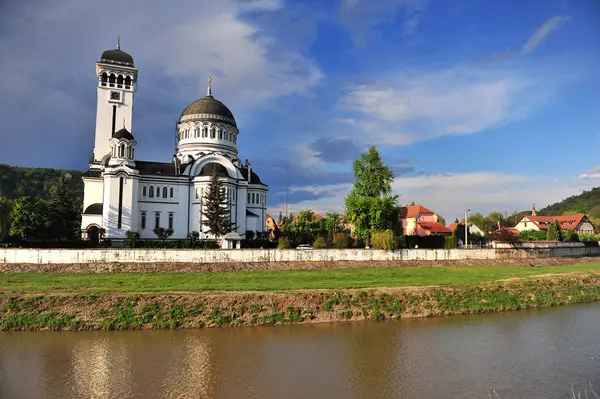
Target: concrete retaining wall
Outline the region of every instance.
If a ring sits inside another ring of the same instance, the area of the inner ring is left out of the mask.
[[[269,249],[223,250],[187,250],[165,249],[19,249],[8,248],[0,249],[0,263],[11,264],[77,264],[100,263],[153,263],[172,262],[193,263],[266,262],[343,261],[390,261],[413,260],[452,260],[475,259],[508,259],[538,257],[567,257],[600,256],[600,247],[566,247],[560,248],[513,249],[470,249],[466,250],[456,249],[449,250],[407,249],[391,251],[356,249],[289,250]]]

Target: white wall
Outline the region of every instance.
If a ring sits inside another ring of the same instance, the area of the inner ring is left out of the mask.
[[[368,261],[441,260],[484,259],[500,259],[559,256],[563,257],[600,256],[600,247],[565,247],[561,248],[510,250],[495,249],[449,250],[406,249],[395,251],[391,251],[356,249],[290,250],[267,249],[225,250],[185,250],[163,249],[57,249],[26,249],[0,248],[0,263],[56,264],[65,263],[113,263],[118,262],[152,263],[171,262],[206,263],[240,262],[315,261]]]
[[[103,196],[104,180],[101,178],[84,178],[84,192],[83,211],[92,204],[97,203],[103,203]]]

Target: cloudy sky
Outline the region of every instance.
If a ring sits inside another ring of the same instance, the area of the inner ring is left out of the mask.
[[[172,159],[176,120],[187,104],[204,95],[207,75],[213,75],[213,95],[232,109],[241,131],[238,142],[241,158],[249,158],[264,182],[270,185],[269,210],[276,215],[285,206],[285,165],[289,165],[289,210],[343,211],[343,200],[353,181],[351,162],[370,145],[376,145],[397,176],[393,188],[404,204],[416,201],[450,219],[460,216],[466,207],[482,212],[529,209],[533,203],[539,208],[600,184],[600,3],[595,0],[327,0],[182,0],[175,2],[120,1],[8,0],[0,3],[0,164],[86,169],[93,146],[96,98],[95,64],[103,50],[114,48],[119,34],[123,50],[131,52],[140,71],[134,109],[133,132],[138,142],[136,158],[166,162]]]

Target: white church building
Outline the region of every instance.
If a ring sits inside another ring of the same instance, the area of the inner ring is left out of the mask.
[[[210,238],[205,218],[201,218],[204,198],[212,172],[216,170],[226,190],[231,221],[236,232],[243,237],[246,231],[265,232],[268,185],[262,183],[248,161],[242,162],[238,155],[237,141],[239,132],[235,119],[229,108],[212,96],[209,78],[206,96],[193,102],[183,110],[176,127],[177,143],[173,160],[169,163],[137,160],[135,154],[136,140],[132,126],[134,97],[138,75],[132,56],[121,50],[119,43],[116,49],[105,51],[96,63],[97,89],[97,109],[94,148],[88,170],[83,174],[84,188],[84,199],[82,219],[82,238],[96,239],[100,228],[105,229],[105,238],[123,239],[127,231],[139,232],[142,238],[157,238],[152,229],[159,227],[173,229],[172,238],[186,238],[189,232],[198,231],[201,239]],[[143,140],[143,133],[136,133],[138,140]]]

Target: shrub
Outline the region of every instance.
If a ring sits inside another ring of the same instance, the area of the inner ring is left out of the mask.
[[[320,236],[316,238],[313,244],[313,247],[317,249],[321,249],[329,247],[325,238],[321,236]]]
[[[343,233],[336,233],[334,236],[333,241],[333,245],[335,248],[342,249],[348,248],[350,244],[350,238],[347,234]]]
[[[575,229],[571,228],[567,229],[564,235],[564,241],[573,242],[579,242],[579,238],[577,233]]]
[[[456,240],[454,236],[447,236],[445,237],[445,241],[444,248],[447,249],[455,249],[456,247]]]
[[[289,238],[285,237],[280,237],[278,241],[278,245],[279,249],[289,249],[291,248],[291,244]]]
[[[131,231],[127,231],[125,235],[124,246],[127,248],[132,248],[139,247],[140,232]]]
[[[192,231],[188,233],[187,238],[189,245],[190,248],[195,248],[197,245],[198,244],[200,235],[198,231]]]
[[[154,234],[156,234],[159,239],[163,241],[164,241],[170,237],[173,233],[173,230],[171,229],[166,229],[162,227],[158,227],[154,229],[153,230]]]
[[[371,239],[371,244],[374,249],[393,250],[397,249],[398,245],[398,239],[391,230],[384,231],[374,232]]]

